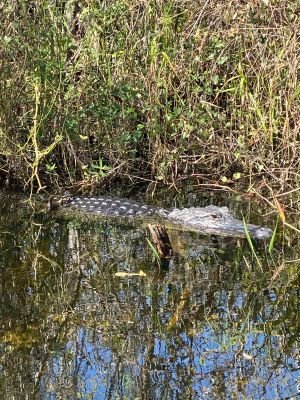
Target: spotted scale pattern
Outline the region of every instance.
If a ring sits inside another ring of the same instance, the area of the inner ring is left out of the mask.
[[[73,197],[66,202],[65,206],[82,210],[88,212],[101,215],[133,216],[151,216],[157,214],[163,214],[167,211],[152,206],[141,204],[137,202],[126,199],[118,199],[110,197]]]

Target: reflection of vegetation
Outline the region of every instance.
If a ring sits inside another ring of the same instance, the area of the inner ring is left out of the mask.
[[[1,382],[1,391],[8,397],[25,398],[35,393],[37,398],[51,396],[71,399],[78,395],[96,398],[139,398],[141,392],[145,398],[170,398],[174,397],[195,398],[196,391],[213,399],[235,391],[247,398],[255,398],[255,392],[262,395],[263,386],[272,386],[277,396],[284,381],[285,394],[295,395],[294,379],[299,376],[297,370],[293,370],[299,350],[299,273],[297,262],[287,264],[275,273],[268,263],[283,265],[282,255],[273,248],[273,261],[266,257],[262,248],[254,248],[264,271],[258,265],[246,243],[229,240],[205,238],[183,232],[181,240],[177,232],[177,255],[171,261],[168,271],[159,271],[146,241],[144,230],[107,221],[97,224],[87,221],[56,220],[46,215],[31,220],[24,217],[24,209],[4,217],[12,199],[2,199],[1,230],[6,232],[1,238],[0,258],[2,283],[0,308],[1,318],[1,369],[4,373]],[[131,276],[121,277],[115,276],[116,272],[136,272],[145,270],[147,277]]]

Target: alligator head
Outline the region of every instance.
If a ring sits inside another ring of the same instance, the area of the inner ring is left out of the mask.
[[[194,207],[183,209],[173,209],[168,215],[168,219],[171,219],[174,223],[179,224],[190,230],[201,233],[235,237],[244,237],[246,236],[244,223],[233,216],[227,207],[219,207],[212,205],[201,208]],[[247,230],[252,238],[267,239],[272,235],[272,230],[251,224],[247,224]]]

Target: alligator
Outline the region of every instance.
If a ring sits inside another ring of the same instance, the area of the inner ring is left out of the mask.
[[[175,208],[169,210],[139,203],[131,200],[109,197],[82,197],[78,196],[66,198],[54,196],[50,198],[50,209],[52,210],[61,207],[78,210],[98,215],[107,216],[140,217],[151,217],[160,222],[164,221],[169,222],[175,227],[204,234],[237,237],[247,237],[247,231],[252,238],[263,239],[269,238],[273,233],[270,229],[251,224],[244,224],[244,222],[235,218],[227,207],[211,205],[205,207]]]

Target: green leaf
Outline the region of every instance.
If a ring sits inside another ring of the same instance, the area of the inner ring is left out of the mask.
[[[219,75],[214,75],[211,79],[214,84],[218,84],[219,82]]]
[[[271,254],[273,249],[275,240],[278,227],[279,219],[279,217],[277,217],[276,225],[271,238],[268,249],[269,253],[270,254]]]
[[[256,260],[258,265],[259,265],[260,269],[263,270],[262,267],[261,263],[255,251],[250,235],[247,224],[246,223],[244,218],[243,216],[243,220],[245,232],[246,238],[252,253]]]
[[[219,65],[222,65],[226,63],[228,59],[228,58],[227,56],[223,56],[221,57],[217,60],[217,64]]]
[[[239,172],[237,172],[233,174],[233,178],[236,180],[240,179],[241,177],[241,173]]]
[[[79,138],[84,141],[88,140],[88,136],[84,135],[79,135]]]
[[[148,244],[153,254],[157,260],[159,263],[160,261],[160,257],[157,251],[157,250],[150,240],[147,237],[146,239]]]

